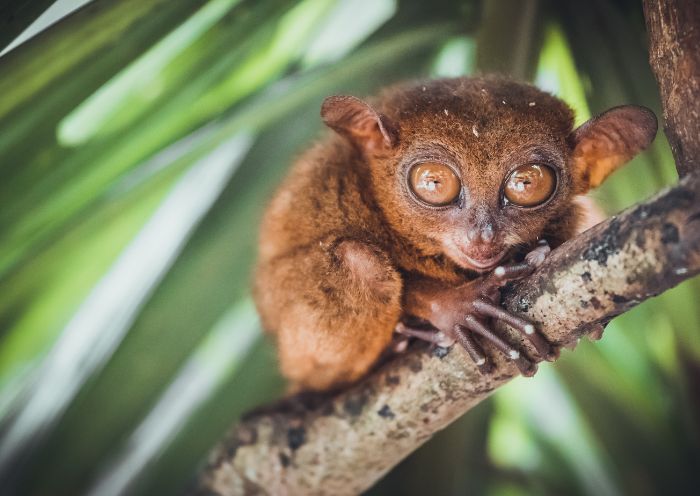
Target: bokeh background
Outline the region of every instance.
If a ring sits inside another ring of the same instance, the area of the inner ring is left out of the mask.
[[[245,411],[284,392],[271,344],[263,337],[250,298],[250,273],[256,247],[256,230],[263,207],[296,154],[322,133],[318,111],[323,97],[335,93],[366,95],[396,80],[498,71],[528,80],[564,98],[576,109],[578,123],[611,106],[638,102],[661,114],[656,86],[648,65],[641,2],[630,0],[462,0],[197,0],[0,1],[0,149],[0,484],[3,494],[52,495],[181,494],[215,441]],[[614,495],[691,494],[700,464],[700,281],[695,279],[613,321],[599,343],[584,342],[554,365],[544,365],[534,379],[517,379],[426,444],[368,492],[372,495]],[[667,143],[660,132],[654,146],[592,195],[611,214],[677,180]]]

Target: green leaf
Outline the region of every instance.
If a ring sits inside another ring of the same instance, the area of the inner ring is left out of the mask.
[[[197,347],[159,398],[150,412],[146,415],[120,450],[114,453],[87,494],[98,496],[120,495],[125,493],[154,459],[159,456],[171,440],[199,407],[214,393],[218,391],[226,379],[234,375],[260,337],[259,321],[251,301],[247,300],[225,314]]]
[[[0,53],[6,47],[50,6],[56,0],[4,0],[0,2]]]
[[[0,223],[4,218],[9,227],[4,234],[4,250],[0,250],[0,274],[9,270],[35,249],[42,246],[71,219],[92,204],[115,179],[137,164],[195,127],[213,119],[254,90],[255,85],[261,85],[277,76],[300,52],[307,42],[308,30],[299,31],[299,18],[318,19],[327,11],[328,0],[308,0],[290,10],[285,4],[269,3],[245,16],[247,7],[244,3],[232,12],[236,25],[230,26],[231,20],[224,20],[214,26],[215,38],[207,37],[206,52],[190,59],[195,76],[186,71],[167,83],[162,95],[149,105],[126,102],[130,106],[144,107],[147,114],[135,116],[136,120],[126,128],[98,136],[59,159],[50,173],[43,173],[25,189],[15,185],[16,191],[23,191],[12,203],[12,207],[0,213]],[[180,58],[176,57],[169,63],[182,66]],[[152,53],[147,53],[145,59],[158,58]],[[83,122],[83,127],[90,127],[91,122]],[[119,93],[118,85],[112,91]],[[134,87],[132,93],[139,93]]]
[[[205,3],[201,0],[184,0],[175,4],[162,0],[97,0],[65,18],[0,59],[0,126],[11,135],[3,134],[0,147],[1,151],[16,138],[25,136],[26,129],[48,118],[56,117],[60,110],[72,107],[87,96],[152,43],[156,41]],[[29,106],[35,115],[30,119],[26,110],[19,116],[17,110],[23,106]],[[8,120],[13,117],[22,117],[10,127]],[[66,78],[75,73],[81,74],[80,78]],[[59,81],[62,87],[60,92],[54,91]]]
[[[241,134],[216,150],[189,170],[179,181],[148,223],[93,290],[70,321],[33,379],[30,397],[20,396],[18,404],[12,407],[14,414],[5,420],[4,437],[0,452],[0,466],[6,467],[23,452],[38,442],[47,429],[56,421],[85,382],[107,361],[126,333],[147,298],[171,266],[195,227],[211,206],[249,147],[251,137]]]

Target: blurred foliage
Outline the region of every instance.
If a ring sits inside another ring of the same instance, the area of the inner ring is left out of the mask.
[[[21,0],[15,1],[5,0],[0,3],[0,52],[15,39],[45,11],[53,2],[52,0]]]
[[[342,92],[364,95],[396,80],[497,70],[530,79],[567,100],[577,112],[578,123],[608,107],[627,102],[645,104],[661,114],[656,88],[646,61],[645,36],[639,3],[631,0],[535,1],[257,0],[95,0],[0,57],[0,356],[0,486],[6,494],[171,494],[183,491],[211,446],[243,412],[283,393],[271,346],[261,335],[248,294],[258,220],[267,199],[294,157],[321,130],[317,111],[324,95]],[[517,379],[429,442],[381,481],[369,494],[629,494],[686,493],[693,487],[694,469],[700,465],[698,391],[700,347],[699,281],[693,280],[613,321],[600,344],[583,343],[553,366],[543,366],[536,379]],[[651,150],[617,174],[594,196],[610,213],[630,205],[676,179],[666,140],[660,134]],[[0,48],[5,46],[52,2],[0,2]]]

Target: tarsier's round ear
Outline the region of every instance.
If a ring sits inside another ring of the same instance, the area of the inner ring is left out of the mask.
[[[643,150],[653,141],[657,131],[657,121],[653,111],[641,106],[627,105],[613,108],[589,120],[576,129],[571,136],[573,151],[572,157],[573,163],[574,183],[576,187],[576,193],[581,194],[600,185],[608,176]]]
[[[389,119],[375,110],[368,104],[357,98],[350,96],[332,96],[325,99],[321,108],[321,116],[325,124],[340,134],[346,137],[367,151],[376,151],[387,150],[396,146],[398,142],[398,134],[397,129]]]

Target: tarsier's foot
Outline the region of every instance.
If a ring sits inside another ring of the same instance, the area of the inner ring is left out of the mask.
[[[516,348],[503,339],[494,329],[493,321],[500,321],[519,331],[534,347],[541,358],[547,360],[553,360],[556,355],[548,342],[537,330],[532,322],[501,307],[499,303],[500,289],[509,281],[526,276],[542,263],[550,250],[548,245],[544,243],[539,245],[527,255],[523,262],[499,267],[486,276],[459,288],[436,293],[434,306],[435,316],[429,320],[436,330],[429,330],[414,328],[400,322],[395,329],[398,334],[424,340],[439,346],[447,347],[457,342],[465,349],[471,358],[484,374],[492,370],[492,364],[479,343],[479,339],[490,342],[509,359],[514,361],[523,375],[532,375],[536,369],[535,365]]]

